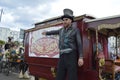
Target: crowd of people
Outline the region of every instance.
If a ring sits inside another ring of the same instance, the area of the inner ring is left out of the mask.
[[[19,69],[19,78],[29,78],[28,71],[28,64],[25,62],[24,57],[24,47],[21,46],[17,44],[13,41],[12,42],[12,38],[10,37],[8,37],[8,43],[7,41],[5,45],[0,45],[0,63],[7,61],[8,61],[13,64],[11,65],[13,66],[18,65],[19,67],[18,71]],[[1,65],[2,67],[2,64]]]

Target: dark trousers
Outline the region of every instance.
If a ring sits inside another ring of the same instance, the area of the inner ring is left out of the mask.
[[[78,80],[77,70],[78,66],[77,68],[78,64],[76,63],[78,62],[77,58],[76,53],[68,53],[60,55],[59,63],[58,64],[57,73],[56,80],[67,80],[65,79],[70,80]]]

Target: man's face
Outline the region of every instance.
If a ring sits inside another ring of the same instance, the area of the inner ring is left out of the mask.
[[[63,18],[63,25],[65,28],[70,26],[72,22],[72,20],[68,18]]]

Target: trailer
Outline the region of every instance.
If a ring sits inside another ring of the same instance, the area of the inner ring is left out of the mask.
[[[104,66],[105,63],[103,62],[107,59],[109,59],[108,44],[108,37],[111,36],[119,36],[120,32],[119,33],[120,25],[120,16],[114,16],[105,18],[97,19],[95,17],[88,15],[85,14],[85,15],[78,16],[74,18],[74,20],[73,25],[77,25],[81,33],[82,39],[83,48],[84,64],[82,67],[78,67],[78,76],[79,80],[102,80],[103,78],[101,73],[102,69],[101,66]],[[36,78],[36,80],[40,79],[47,80],[55,80],[57,68],[57,64],[59,59],[59,50],[58,48],[59,36],[55,35],[47,36],[42,35],[41,33],[44,31],[56,30],[62,27],[62,21],[60,17],[61,16],[57,17],[56,17],[49,19],[43,21],[38,23],[35,23],[35,27],[27,30],[25,32],[25,37],[24,41],[25,47],[25,59],[29,66],[29,70],[30,74],[35,76]],[[102,55],[99,55],[99,45],[102,47],[103,53]],[[102,57],[102,62],[101,60]],[[98,57],[100,56],[100,58]]]

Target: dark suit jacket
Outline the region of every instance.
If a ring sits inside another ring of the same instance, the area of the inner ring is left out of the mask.
[[[66,29],[64,27],[58,30],[52,31],[47,32],[46,35],[54,35],[58,34],[59,36],[59,48],[60,50],[70,48],[74,51],[76,52],[76,50],[79,54],[79,58],[83,58],[83,50],[81,40],[80,30],[75,26],[73,25],[71,26]]]

